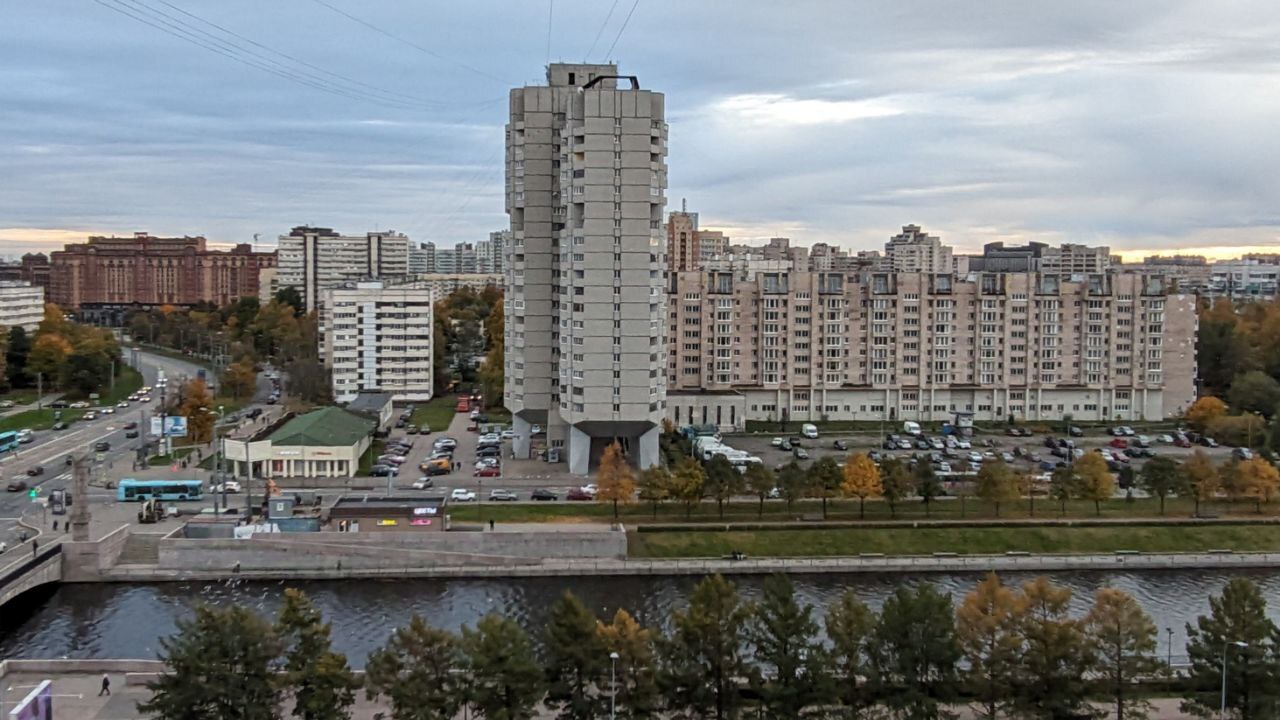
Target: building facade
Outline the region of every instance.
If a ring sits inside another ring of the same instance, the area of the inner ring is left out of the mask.
[[[1276,297],[1280,281],[1280,261],[1274,256],[1266,257],[1246,256],[1239,259],[1212,263],[1209,280],[1202,290],[1202,294],[1211,298],[1224,297],[1235,301],[1268,300]]]
[[[700,269],[704,263],[726,253],[729,248],[729,240],[722,231],[704,230],[699,227],[699,215],[688,211],[684,205],[680,211],[670,213],[666,224],[667,244],[667,265],[669,271],[687,271]]]
[[[1064,276],[1039,273],[816,272],[791,270],[786,264],[728,262],[670,276],[668,390],[684,394],[738,392],[745,398],[745,420],[951,420],[954,412],[971,412],[976,420],[1057,420],[1069,415],[1080,420],[1156,420],[1180,415],[1195,399],[1196,298],[1177,292],[1163,277],[1115,273]],[[684,424],[688,418],[668,416]]]
[[[323,290],[346,283],[369,279],[403,280],[409,272],[409,237],[392,231],[367,233],[362,236],[344,236],[329,228],[299,226],[278,238],[278,258],[277,287],[294,287],[301,293],[306,310],[317,310]]]
[[[434,272],[441,274],[477,274],[477,250],[475,245],[471,243],[459,243],[450,248],[437,248],[435,252],[436,263]]]
[[[395,401],[429,400],[433,393],[433,306],[437,293],[432,287],[413,284],[390,286],[380,281],[355,282],[352,287],[329,288],[323,292],[323,358],[332,375],[332,386],[335,402],[349,402],[364,392],[389,393]]]
[[[29,332],[36,330],[44,315],[45,289],[23,281],[0,280],[0,326],[7,328],[22,327]]]
[[[490,232],[489,240],[477,242],[475,247],[476,257],[476,272],[482,274],[503,273],[503,263],[504,249],[511,241],[511,230]]]
[[[409,275],[436,273],[436,248],[434,243],[428,242],[416,247],[411,247],[409,253]]]
[[[949,273],[954,270],[952,249],[942,243],[939,237],[929,235],[916,225],[903,226],[901,234],[891,237],[886,244],[882,265],[883,269],[898,272]]]
[[[665,406],[664,248],[663,211],[667,181],[667,135],[663,94],[640,88],[636,77],[618,77],[616,65],[552,64],[547,67],[547,85],[512,89],[506,144],[506,206],[512,230],[505,298],[505,403],[514,415],[514,453],[528,456],[534,424],[546,428],[549,460],[565,455],[571,472],[584,475],[609,443],[619,442],[630,461],[643,468],[658,463],[658,437]]]
[[[131,237],[90,237],[86,243],[66,245],[64,250],[51,252],[47,299],[65,309],[86,312],[111,312],[126,308],[168,305],[188,306],[203,302],[221,305],[231,303],[242,297],[259,295],[260,271],[276,266],[275,253],[254,252],[249,244],[239,244],[229,251],[209,250],[204,237],[160,238],[141,232]]]

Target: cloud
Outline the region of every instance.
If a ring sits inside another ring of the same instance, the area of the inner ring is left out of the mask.
[[[888,99],[846,100],[804,99],[774,93],[770,94],[745,94],[728,97],[714,103],[706,110],[700,113],[703,117],[712,117],[728,122],[745,122],[780,129],[797,126],[846,123],[861,120],[888,117],[900,114],[904,111]]]

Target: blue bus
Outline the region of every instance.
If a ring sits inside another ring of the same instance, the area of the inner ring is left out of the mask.
[[[117,498],[121,502],[136,501],[140,502],[152,499],[167,501],[201,500],[203,493],[203,482],[199,480],[148,480],[122,479],[118,487]]]
[[[0,433],[0,453],[15,450],[19,447],[19,435],[17,431],[5,431]]]

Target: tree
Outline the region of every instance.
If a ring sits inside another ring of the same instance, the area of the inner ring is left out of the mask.
[[[762,667],[751,678],[768,716],[778,718],[799,718],[808,716],[807,710],[824,703],[830,696],[829,678],[826,669],[827,653],[818,637],[818,627],[812,616],[812,607],[797,603],[793,586],[787,575],[777,574],[765,579],[761,601],[753,606],[748,635],[754,651],[754,659]]]
[[[1158,497],[1160,501],[1160,515],[1164,514],[1166,497],[1171,494],[1180,496],[1186,493],[1189,489],[1186,477],[1178,463],[1170,457],[1163,455],[1159,455],[1148,460],[1139,473],[1139,483],[1143,490]]]
[[[486,405],[497,406],[502,405],[504,392],[504,370],[505,356],[504,333],[504,311],[502,302],[499,298],[492,306],[484,324],[484,335],[489,347],[478,375],[478,379],[483,397]]]
[[[1079,493],[1082,498],[1094,501],[1096,514],[1100,516],[1100,505],[1101,501],[1110,499],[1113,495],[1115,486],[1115,480],[1100,453],[1087,453],[1074,463],[1074,470],[1079,482]]]
[[[917,720],[951,717],[945,709],[957,696],[957,663],[961,653],[954,634],[952,603],[948,596],[941,594],[930,584],[923,583],[912,587],[900,587],[884,602],[879,619],[868,646],[868,653],[871,660],[870,683],[874,696],[895,717]]]
[[[293,716],[305,720],[344,720],[350,717],[350,709],[361,682],[351,670],[344,654],[333,652],[330,641],[331,628],[304,593],[290,587],[285,590],[284,601],[278,615],[274,631],[284,644],[283,686],[293,693],[294,703]]]
[[[798,462],[792,460],[782,467],[778,474],[778,486],[780,494],[787,504],[787,511],[791,512],[794,502],[808,495],[808,488],[811,483],[810,479]]]
[[[1221,482],[1217,468],[1207,454],[1202,450],[1197,448],[1182,464],[1182,472],[1191,490],[1195,503],[1195,515],[1200,516],[1200,503],[1212,501],[1216,496],[1221,486]]]
[[[810,468],[808,481],[805,485],[806,493],[821,498],[822,519],[827,519],[827,509],[828,499],[833,497],[841,490],[843,477],[842,472],[837,462],[830,456],[817,459]]]
[[[430,625],[417,614],[412,614],[408,626],[397,628],[392,634],[387,644],[371,653],[366,664],[366,693],[370,700],[381,695],[390,701],[393,720],[453,720],[466,702],[468,681],[457,672],[464,661],[458,638],[453,634]]]
[[[212,432],[216,414],[213,410],[213,398],[204,381],[199,378],[194,378],[186,383],[182,391],[183,400],[178,408],[178,414],[187,418],[188,438],[194,443],[207,443],[212,437]]]
[[[876,616],[850,591],[845,591],[828,610],[825,617],[825,628],[831,647],[829,652],[835,671],[837,686],[835,694],[843,706],[854,716],[871,703],[870,693],[861,685],[862,679],[870,675],[869,647],[870,637],[876,626]]]
[[[1267,446],[1273,453],[1280,453],[1280,406],[1273,413],[1271,419],[1267,442]]]
[[[762,463],[751,463],[747,467],[744,477],[746,489],[758,497],[759,501],[758,517],[762,518],[765,501],[777,486],[777,481],[772,470]]]
[[[1186,419],[1189,426],[1198,432],[1204,433],[1211,422],[1227,414],[1227,406],[1222,400],[1211,395],[1199,397],[1186,411]]]
[[[701,464],[692,458],[687,457],[677,463],[672,473],[671,496],[675,498],[686,508],[686,518],[690,517],[693,508],[700,503],[705,493],[706,475]]]
[[[1021,602],[1025,609],[1019,629],[1026,645],[1019,667],[1019,678],[1015,685],[1014,707],[1025,716],[1057,718],[1076,716],[1087,711],[1087,686],[1085,677],[1091,666],[1093,656],[1081,622],[1068,616],[1071,593],[1069,588],[1057,586],[1042,576],[1023,584]]]
[[[910,472],[904,463],[896,458],[890,457],[881,462],[880,469],[883,497],[889,505],[891,512],[891,517],[896,517],[896,503],[908,496],[914,490],[914,482]]]
[[[608,667],[608,652],[597,630],[598,620],[575,595],[567,591],[552,605],[544,636],[545,666],[548,684],[547,704],[560,710],[558,717],[564,720],[593,720],[606,712],[606,705],[598,690],[605,680]]]
[[[718,574],[705,578],[694,587],[687,610],[676,610],[672,616],[672,635],[662,646],[663,663],[659,678],[670,708],[686,712],[693,717],[722,719],[737,718],[742,701],[736,682],[749,672],[743,649],[749,615],[732,583]]]
[[[47,388],[53,385],[61,376],[62,367],[73,350],[71,343],[64,336],[54,333],[38,334],[27,359],[27,373],[32,377],[43,376]]]
[[[535,656],[532,643],[526,632],[510,618],[489,614],[479,620],[474,630],[466,626],[462,628],[461,646],[465,655],[464,667],[468,675],[463,678],[469,688],[469,699],[479,716],[496,720],[526,720],[535,716],[536,707],[545,692],[543,674]]]
[[[246,355],[239,360],[228,365],[222,374],[220,379],[222,395],[231,397],[238,400],[246,400],[252,398],[256,390],[257,376],[252,359]]]
[[[619,503],[630,504],[635,501],[636,483],[634,473],[623,456],[620,444],[616,441],[605,448],[598,466],[596,502],[612,503],[614,519],[619,517]]]
[[[1020,627],[1025,609],[1020,594],[1013,589],[1003,585],[994,573],[990,573],[965,598],[956,611],[955,630],[960,649],[967,665],[964,678],[966,686],[983,708],[985,717],[994,720],[1011,695],[1010,690],[1016,677],[1024,646]]]
[[[945,490],[933,469],[930,463],[921,462],[916,464],[914,472],[915,492],[921,498],[926,510],[926,518],[931,517],[931,505],[934,499],[945,495]]]
[[[86,397],[99,392],[109,381],[111,370],[110,360],[98,352],[76,348],[67,356],[59,369],[58,378],[58,385],[75,396]]]
[[[1231,379],[1235,374],[1252,366],[1250,343],[1243,328],[1239,328],[1240,318],[1230,300],[1222,297],[1201,311],[1197,336],[1197,365],[1203,378],[1206,389],[1220,393],[1229,390]]]
[[[1064,464],[1054,469],[1051,474],[1050,485],[1050,497],[1058,502],[1060,506],[1060,516],[1065,515],[1066,504],[1077,492],[1079,482],[1073,468],[1070,464]]]
[[[1270,501],[1280,490],[1280,473],[1275,466],[1259,457],[1254,457],[1238,463],[1235,470],[1242,492],[1242,496],[1253,498],[1257,512],[1261,513],[1261,503]]]
[[[175,635],[161,640],[161,659],[166,669],[165,673],[147,684],[151,697],[138,705],[139,712],[159,720],[276,720],[281,696],[270,664],[281,654],[282,646],[272,627],[247,608],[236,606],[224,608],[199,606],[193,619],[178,621]]]
[[[653,517],[656,519],[659,504],[672,496],[672,474],[666,466],[658,464],[640,471],[637,482],[639,500],[651,502],[652,506]]]
[[[31,351],[31,341],[25,329],[21,326],[14,326],[8,330],[8,343],[5,352],[5,374],[11,387],[16,389],[30,387],[34,378],[28,373],[28,357]]]
[[[619,655],[611,669],[614,675],[618,716],[627,720],[654,717],[659,706],[654,640],[652,631],[642,628],[626,610],[619,609],[610,624],[598,623],[597,630],[606,651]]]
[[[1236,413],[1261,413],[1269,417],[1280,403],[1280,381],[1257,369],[1234,376],[1228,396],[1231,405]]]
[[[1133,687],[1137,681],[1156,675],[1163,665],[1155,658],[1157,631],[1153,622],[1131,595],[1116,588],[1102,588],[1097,592],[1093,606],[1084,620],[1086,634],[1097,663],[1096,672],[1105,679],[1108,694],[1114,702],[1117,720],[1123,720],[1128,716],[1145,717],[1149,706],[1140,696],[1136,698]]]
[[[1000,458],[992,461],[983,463],[977,474],[977,494],[986,501],[994,504],[996,517],[1000,517],[1000,505],[1004,502],[1015,502],[1018,498],[1018,487],[1017,480],[1010,468]]]
[[[316,358],[300,358],[284,364],[285,378],[284,388],[290,396],[305,403],[316,405],[332,404],[331,372]]]
[[[1275,717],[1280,689],[1280,664],[1277,641],[1280,630],[1267,616],[1265,600],[1255,582],[1243,577],[1234,577],[1227,582],[1220,596],[1209,598],[1210,615],[1199,616],[1194,624],[1187,623],[1187,651],[1189,656],[1188,693],[1182,709],[1203,717],[1212,717],[1219,711],[1223,670],[1226,676],[1226,705],[1244,720]]]
[[[742,474],[737,471],[724,455],[715,453],[705,466],[705,493],[716,500],[719,517],[723,519],[725,502],[743,491],[745,485]]]
[[[289,285],[281,288],[273,295],[272,301],[280,305],[286,305],[291,308],[295,316],[301,316],[305,309],[305,304],[300,292],[296,286]]]
[[[880,497],[883,493],[880,470],[867,454],[861,453],[856,453],[849,456],[843,471],[843,481],[842,489],[846,495],[857,497],[860,502],[860,518],[865,519],[865,500],[870,497]]]

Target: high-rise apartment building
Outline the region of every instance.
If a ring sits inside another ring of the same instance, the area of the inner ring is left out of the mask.
[[[924,233],[918,225],[905,225],[900,234],[892,237],[885,246],[883,269],[901,272],[949,273],[954,270],[954,266],[951,247],[942,244],[940,238]]]
[[[433,392],[433,303],[438,297],[433,285],[412,283],[392,286],[379,281],[359,281],[343,287],[331,287],[322,291],[323,325],[324,331],[323,360],[331,372],[333,395],[337,402],[348,402],[361,392],[390,393],[395,401],[430,400]]]
[[[475,246],[476,262],[475,272],[482,274],[502,273],[504,249],[511,241],[511,230],[491,232],[487,241],[478,241]]]
[[[344,236],[329,228],[299,226],[278,238],[278,258],[277,287],[294,287],[298,289],[308,310],[319,309],[322,290],[346,283],[369,279],[403,279],[409,272],[409,237],[392,231],[367,233],[362,236]]]
[[[28,331],[35,331],[44,316],[45,300],[45,289],[25,281],[15,280],[0,280],[0,326],[6,329],[19,326]]]
[[[740,427],[743,420],[951,420],[958,412],[984,422],[1011,417],[1029,420],[1158,420],[1179,415],[1195,400],[1195,296],[1179,293],[1161,276],[1120,273],[1069,275],[1026,273],[821,272],[792,270],[785,261],[711,263],[702,272],[673,273],[669,309],[669,388],[673,395],[671,418],[678,423],[713,421]],[[741,395],[741,413],[724,402],[727,392]],[[711,421],[701,405],[712,407],[720,419]]]
[[[668,270],[673,271],[684,271],[695,270],[714,258],[727,252],[729,247],[728,239],[722,231],[704,230],[699,227],[699,217],[697,213],[690,213],[682,204],[682,210],[669,214],[666,226],[667,234]]]
[[[584,475],[605,447],[617,440],[632,463],[645,468],[658,462],[658,438],[665,405],[664,251],[663,208],[665,204],[667,139],[663,94],[641,89],[635,76],[619,76],[616,65],[552,64],[547,67],[547,85],[512,89],[510,96],[510,118],[506,130],[506,205],[512,232],[505,299],[505,402],[514,415],[515,454],[529,454],[532,425],[545,427],[550,458],[566,454],[570,472]]]
[[[437,248],[435,252],[436,261],[435,272],[443,274],[475,274],[477,270],[477,257],[476,246],[470,243],[459,243],[451,248]]]
[[[428,242],[416,247],[411,247],[409,253],[409,275],[431,274],[436,272],[436,248],[434,243]]]

